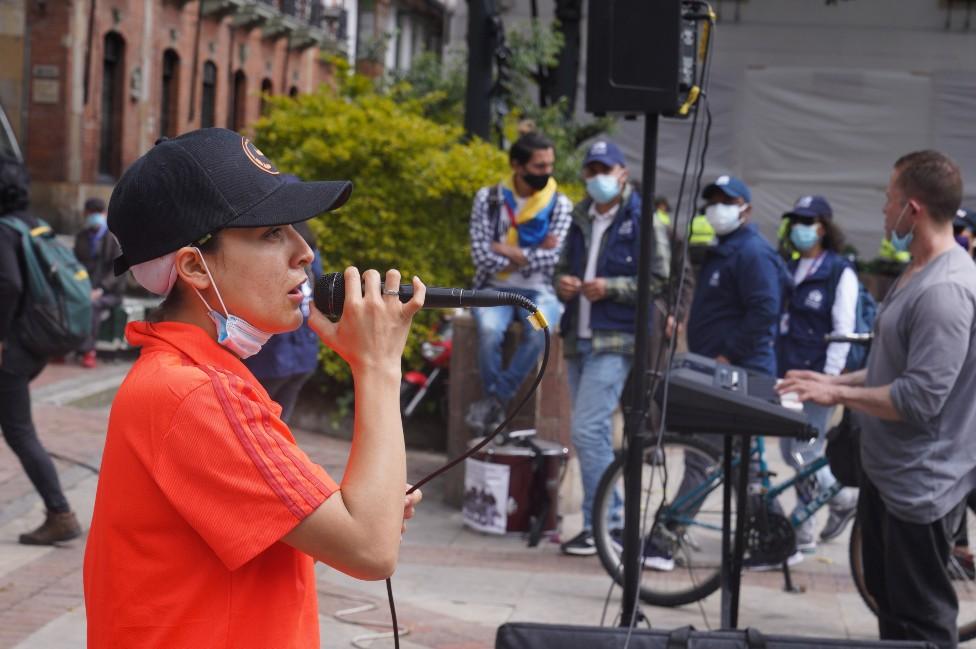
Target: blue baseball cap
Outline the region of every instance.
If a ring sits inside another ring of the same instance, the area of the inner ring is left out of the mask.
[[[702,193],[702,198],[708,200],[717,190],[733,198],[741,198],[747,203],[751,203],[751,193],[748,187],[742,180],[730,175],[721,175],[714,182],[705,187]]]
[[[610,167],[617,165],[626,166],[624,156],[619,147],[611,141],[607,140],[596,140],[590,147],[583,162],[583,167],[595,161]]]
[[[954,226],[961,227],[976,231],[976,211],[963,208],[958,208],[954,221]]]
[[[807,195],[798,199],[794,205],[793,209],[783,215],[784,218],[792,216],[819,218],[826,220],[831,220],[833,215],[831,207],[829,203],[823,196],[815,195]]]

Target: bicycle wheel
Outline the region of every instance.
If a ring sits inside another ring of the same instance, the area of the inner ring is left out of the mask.
[[[651,449],[645,450],[640,501],[641,519],[649,529],[657,515],[659,520],[645,540],[644,567],[649,567],[649,557],[665,557],[674,563],[670,570],[645,571],[641,581],[640,596],[645,603],[662,606],[679,606],[702,599],[720,587],[722,511],[722,469],[719,451],[697,437],[665,434],[661,451]],[[594,498],[593,532],[599,557],[605,569],[618,583],[622,583],[620,538],[623,512],[623,454],[619,454],[603,475]]]
[[[966,559],[964,554],[972,552],[968,547],[964,550],[961,545],[950,557],[948,568],[955,589],[959,604],[958,625],[959,642],[965,642],[976,637],[976,573],[973,569],[972,554]],[[864,580],[861,529],[859,522],[856,518],[851,531],[849,547],[849,557],[852,576],[858,591],[868,608],[876,615],[878,614],[877,603],[868,591]],[[976,516],[967,511],[966,524],[970,547],[976,543]]]

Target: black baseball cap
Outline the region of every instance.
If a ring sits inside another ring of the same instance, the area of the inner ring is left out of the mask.
[[[163,139],[127,169],[115,187],[108,206],[108,226],[120,244],[122,255],[115,260],[115,272],[118,276],[131,267],[175,251],[223,228],[261,227],[297,223],[342,206],[352,193],[352,182],[344,181],[290,182],[254,144],[238,133],[222,128],[208,128],[190,132],[172,139]]]

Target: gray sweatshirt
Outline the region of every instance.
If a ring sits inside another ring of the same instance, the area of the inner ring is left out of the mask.
[[[976,265],[961,247],[956,246],[937,257],[901,286],[890,291],[880,306],[874,329],[875,337],[868,361],[866,385],[872,387],[891,384],[892,402],[904,421],[890,422],[860,413],[862,464],[869,478],[878,489],[891,514],[910,523],[927,524],[941,518],[976,487],[976,305]]]

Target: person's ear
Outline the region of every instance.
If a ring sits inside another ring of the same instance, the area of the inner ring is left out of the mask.
[[[199,250],[190,246],[184,246],[175,253],[175,266],[178,277],[188,284],[189,286],[201,291],[205,290],[211,286],[211,280],[201,260],[201,254]]]

